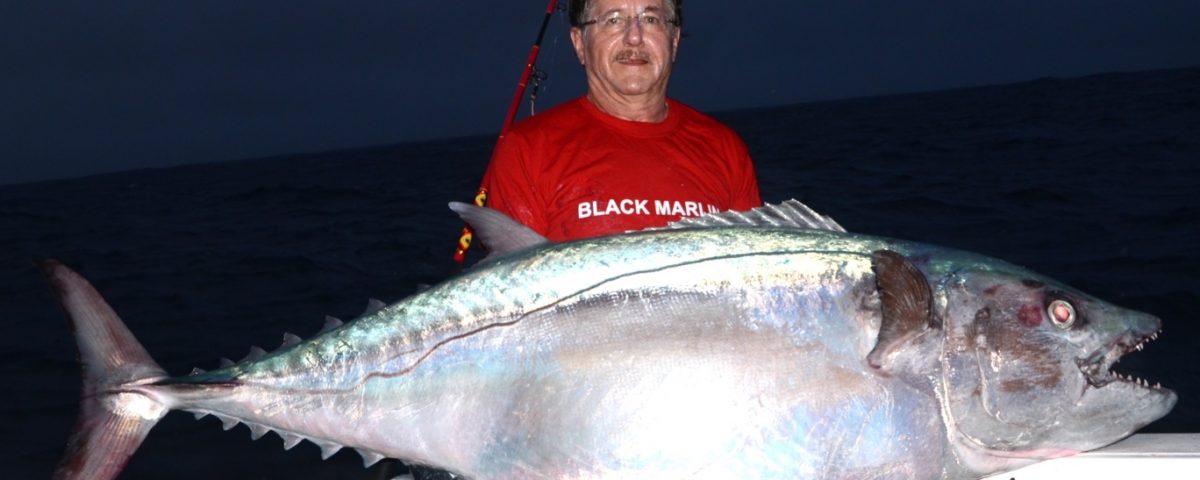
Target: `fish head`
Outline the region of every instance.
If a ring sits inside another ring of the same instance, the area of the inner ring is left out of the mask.
[[[1116,306],[1017,267],[999,268],[992,267],[950,274],[942,285],[940,312],[945,326],[942,360],[943,410],[949,436],[974,456],[970,463],[983,462],[971,470],[994,471],[1098,448],[1124,438],[1145,425],[1167,414],[1177,401],[1175,393],[1154,383],[1112,372],[1111,368],[1122,357],[1158,337],[1162,322],[1154,316]]]

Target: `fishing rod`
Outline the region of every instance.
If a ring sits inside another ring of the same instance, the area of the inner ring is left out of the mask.
[[[535,65],[545,33],[557,7],[558,0],[550,0],[547,6],[541,27],[536,39],[530,50],[526,65],[519,80],[513,99],[498,137],[503,138],[514,122],[530,78],[535,69]],[[473,239],[473,232],[470,226],[464,226],[453,257],[456,264],[461,267],[465,260],[467,251],[470,247]],[[486,205],[487,197],[486,188],[481,187],[473,199],[475,205],[482,207]]]

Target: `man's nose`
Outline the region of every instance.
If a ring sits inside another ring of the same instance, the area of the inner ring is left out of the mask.
[[[639,17],[631,17],[629,22],[627,22],[626,28],[623,36],[624,38],[624,42],[628,45],[640,45],[643,41],[643,28],[638,18]]]

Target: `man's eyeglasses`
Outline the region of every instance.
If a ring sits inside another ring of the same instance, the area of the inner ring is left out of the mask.
[[[644,31],[659,32],[666,32],[670,25],[678,25],[677,19],[664,19],[655,12],[643,12],[636,15],[628,16],[616,11],[607,16],[580,23],[580,28],[593,25],[602,32],[610,34],[623,33],[635,21]]]

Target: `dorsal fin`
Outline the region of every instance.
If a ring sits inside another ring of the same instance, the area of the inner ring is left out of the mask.
[[[938,322],[933,313],[931,289],[924,275],[904,256],[896,252],[888,250],[880,250],[873,253],[871,258],[881,302],[882,318],[877,343],[867,357],[868,363],[874,368],[882,368],[888,354],[902,347],[916,336],[932,328],[938,328]]]
[[[806,205],[793,198],[778,204],[769,204],[747,211],[729,211],[697,217],[686,217],[669,224],[661,229],[676,229],[727,226],[790,228],[822,230],[837,232],[845,232],[844,228],[830,217],[819,214]]]
[[[526,226],[519,223],[501,212],[487,208],[459,202],[450,202],[449,207],[455,212],[469,225],[474,229],[475,234],[491,253],[485,258],[490,258],[548,243],[544,237]]]

